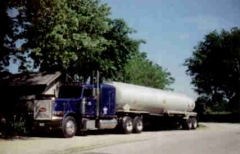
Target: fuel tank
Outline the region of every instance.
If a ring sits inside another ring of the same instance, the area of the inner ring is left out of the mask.
[[[109,82],[106,84],[114,86],[116,89],[116,110],[121,110],[140,111],[144,111],[155,114],[159,114],[163,113],[167,111],[171,111],[190,112],[194,109],[195,105],[195,101],[191,98],[186,95],[169,91],[153,88],[124,83],[118,82]]]

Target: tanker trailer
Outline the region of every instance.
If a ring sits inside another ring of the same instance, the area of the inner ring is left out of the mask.
[[[63,84],[57,88],[57,86],[54,86],[55,90],[54,95],[50,95],[38,97],[34,102],[34,119],[33,130],[43,130],[41,131],[60,129],[64,137],[73,137],[76,133],[78,131],[84,132],[88,130],[113,129],[117,128],[123,132],[128,134],[133,132],[137,133],[141,133],[147,122],[151,121],[155,124],[163,124],[169,122],[177,122],[182,125],[184,129],[197,129],[197,124],[196,113],[192,111],[195,105],[193,100],[185,95],[153,88],[117,82],[107,82],[109,83],[97,84],[93,84],[69,83]]]
[[[123,129],[130,129],[124,132],[131,132],[131,129],[135,130],[135,132],[141,132],[143,128],[143,119],[146,119],[145,117],[149,117],[147,119],[150,119],[156,117],[164,117],[168,121],[173,119],[177,122],[182,125],[182,128],[187,129],[197,129],[197,113],[192,112],[195,106],[195,101],[186,95],[173,92],[169,91],[166,91],[154,88],[147,87],[124,83],[116,82],[109,82],[108,85],[115,87],[116,91],[116,112],[118,116],[123,117],[124,114],[129,116],[124,116],[124,120],[129,122],[123,122]],[[161,123],[161,121],[153,121],[157,123]],[[124,123],[128,123],[125,126]]]

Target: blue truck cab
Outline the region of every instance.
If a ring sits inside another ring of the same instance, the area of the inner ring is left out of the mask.
[[[99,84],[99,90],[95,84],[75,84],[73,85],[63,85],[59,87],[56,91],[57,94],[56,97],[41,97],[41,99],[36,99],[34,103],[34,124],[33,129],[37,130],[42,129],[53,130],[58,129],[62,130],[63,136],[66,137],[71,137],[75,135],[78,130],[104,129],[111,129],[117,126],[117,120],[115,119],[116,97],[116,91],[115,87],[105,84]],[[100,92],[96,92],[97,89]]]

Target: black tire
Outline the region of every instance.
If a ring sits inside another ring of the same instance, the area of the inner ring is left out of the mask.
[[[198,125],[198,123],[196,117],[192,117],[194,118],[191,118],[192,125],[192,129],[197,129]]]
[[[125,116],[124,118],[123,116],[122,127],[123,131],[125,134],[129,134],[132,133],[133,129],[133,121],[131,117],[127,116]]]
[[[71,137],[75,136],[77,129],[76,121],[74,117],[70,116],[68,116],[63,120],[62,125],[62,129],[63,137],[67,138],[71,138]]]
[[[143,129],[143,122],[141,117],[138,116],[134,118],[133,123],[133,132],[136,133],[141,133]]]
[[[184,120],[182,126],[184,130],[188,130],[192,129],[192,121],[189,117],[188,119]]]

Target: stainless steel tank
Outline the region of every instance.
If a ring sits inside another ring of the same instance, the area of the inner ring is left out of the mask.
[[[111,82],[106,84],[113,85],[116,89],[116,102],[117,110],[146,111],[155,114],[160,114],[166,111],[172,111],[189,112],[193,110],[195,106],[195,101],[189,97],[185,95],[169,91],[166,91],[158,89],[135,85],[117,82]]]

